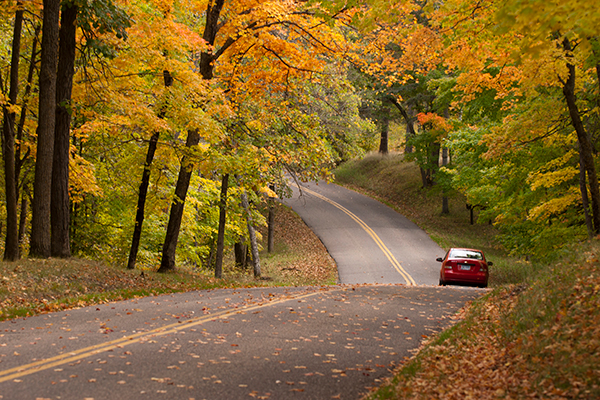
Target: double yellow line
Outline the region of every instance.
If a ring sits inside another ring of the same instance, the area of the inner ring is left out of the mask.
[[[143,341],[145,339],[153,338],[174,333],[217,319],[223,319],[230,316],[281,303],[313,296],[320,292],[315,292],[296,296],[286,296],[280,299],[270,300],[266,303],[250,306],[241,307],[235,310],[226,310],[213,314],[191,319],[184,322],[180,322],[163,326],[147,332],[142,332],[92,346],[61,354],[56,356],[6,370],[0,371],[0,383],[7,381],[12,380],[44,370],[74,362],[94,355]]]
[[[379,237],[368,225],[352,212],[336,202],[324,196],[309,189],[303,187],[302,190],[334,206],[349,216],[362,227],[375,242],[385,255],[396,270],[404,279],[408,285],[416,285],[416,282],[400,264],[391,252],[385,245]]]

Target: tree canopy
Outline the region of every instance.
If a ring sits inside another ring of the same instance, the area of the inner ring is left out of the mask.
[[[68,223],[66,255],[103,256],[122,264],[128,257],[133,229],[139,226],[139,264],[154,269],[160,259],[171,208],[183,203],[178,230],[177,263],[210,266],[221,229],[224,245],[232,245],[246,235],[247,220],[263,223],[255,208],[265,196],[284,195],[289,175],[311,180],[328,177],[335,164],[375,149],[377,131],[385,132],[390,119],[400,117],[407,130],[406,151],[421,167],[424,186],[443,186],[444,193],[461,192],[471,206],[480,207],[480,219],[491,220],[501,229],[505,245],[519,254],[539,254],[565,244],[564,237],[583,238],[600,232],[600,191],[596,174],[600,94],[600,14],[594,5],[571,1],[387,1],[257,1],[253,0],[27,1],[9,0],[0,4],[0,87],[2,91],[4,180],[2,217],[7,223],[5,258],[14,259],[26,251],[46,257],[44,234],[59,238],[58,228],[50,233],[45,216],[52,199],[46,193],[48,158],[67,169],[66,178],[53,178],[53,184],[66,179],[67,202],[52,201],[62,211],[57,218]],[[59,79],[59,85],[71,83],[73,89],[60,95],[45,95],[52,71],[65,72],[54,46],[59,46],[43,16],[55,18],[58,4],[63,16],[72,11],[74,32],[74,48],[73,72]],[[66,148],[53,133],[55,120],[53,101],[69,116]],[[245,195],[255,207],[250,216],[239,201]],[[449,153],[449,161],[440,167],[440,156]]]

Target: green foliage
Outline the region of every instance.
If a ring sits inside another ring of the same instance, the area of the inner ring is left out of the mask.
[[[425,170],[431,170],[437,172],[439,166],[437,158],[433,157],[434,154],[439,154],[435,152],[436,148],[439,151],[440,144],[438,135],[432,131],[424,130],[407,140],[407,144],[413,147],[413,152],[406,155],[407,161],[415,161],[419,167]]]
[[[485,142],[486,136],[498,129],[506,129],[506,125],[489,124],[476,129],[467,127],[451,132],[447,141],[452,153],[453,162],[451,171],[453,186],[465,195],[468,203],[481,209],[479,222],[493,221],[502,233],[500,239],[506,248],[518,255],[527,254],[542,258],[553,257],[559,249],[569,243],[565,238],[576,240],[585,238],[586,233],[580,210],[577,191],[578,177],[577,171],[570,168],[577,160],[574,154],[566,151],[571,140],[557,137],[551,140],[537,140],[516,146],[508,153],[492,152]],[[564,196],[574,190],[572,195]]]

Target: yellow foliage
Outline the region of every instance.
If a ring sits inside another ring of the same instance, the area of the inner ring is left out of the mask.
[[[78,203],[84,200],[85,195],[102,196],[103,192],[101,188],[97,184],[94,172],[95,169],[93,165],[78,155],[74,155],[70,160],[69,164],[70,198],[73,203]]]
[[[556,198],[553,198],[533,208],[528,214],[528,218],[533,220],[538,219],[546,219],[554,215],[560,214],[573,205],[581,202],[581,195],[578,190],[578,188],[572,187],[561,196]]]

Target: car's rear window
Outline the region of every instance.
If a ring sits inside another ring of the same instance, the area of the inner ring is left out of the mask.
[[[459,249],[453,249],[450,254],[448,258],[455,259],[472,259],[483,260],[483,255],[481,252],[469,250]]]

